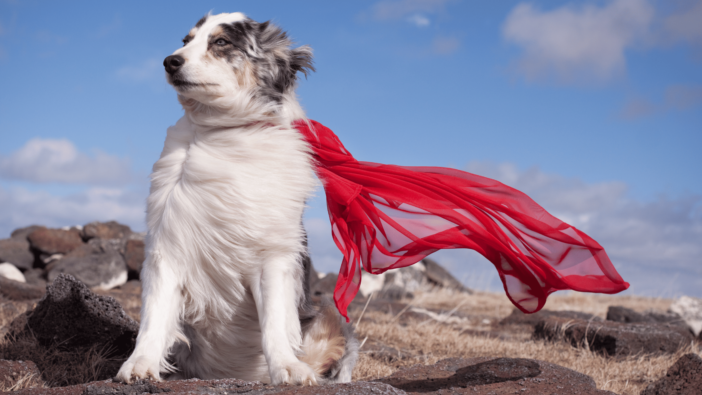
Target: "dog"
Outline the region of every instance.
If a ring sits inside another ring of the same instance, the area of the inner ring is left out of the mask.
[[[134,351],[121,368],[116,378],[126,383],[139,378],[200,379],[236,378],[270,383],[307,385],[349,381],[358,356],[358,343],[351,328],[331,305],[314,308],[310,302],[308,275],[311,267],[302,221],[303,209],[317,185],[309,146],[291,123],[306,117],[294,94],[298,76],[314,71],[311,48],[304,46],[294,48],[286,33],[269,22],[258,23],[239,13],[204,16],[183,40],[184,46],[163,60],[167,79],[176,91],[186,114],[168,129],[163,151],[153,168],[147,214],[146,258],[142,271],[142,304],[140,328]]]

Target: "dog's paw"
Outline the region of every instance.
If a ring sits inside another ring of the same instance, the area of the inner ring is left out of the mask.
[[[154,380],[161,381],[159,372],[160,372],[159,360],[157,359],[146,356],[140,356],[132,355],[122,366],[116,376],[116,379],[125,383],[131,383],[135,379],[144,379],[148,378]]]
[[[282,364],[280,367],[270,369],[271,381],[273,385],[283,384],[306,385],[318,385],[315,373],[307,364],[298,360],[297,360]]]

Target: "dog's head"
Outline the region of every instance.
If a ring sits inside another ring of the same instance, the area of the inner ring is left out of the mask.
[[[291,48],[292,42],[282,30],[269,22],[257,23],[239,12],[230,14],[207,15],[198,21],[183,40],[184,46],[165,58],[164,63],[168,81],[177,91],[181,97],[207,105],[217,100],[236,97],[259,103],[263,107],[280,106],[287,95],[294,91],[298,72],[306,74],[313,70],[311,48],[306,46]]]

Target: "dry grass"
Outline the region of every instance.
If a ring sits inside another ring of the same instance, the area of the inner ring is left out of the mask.
[[[372,357],[363,351],[354,375],[354,380],[370,380],[386,376],[400,368],[417,364],[432,364],[442,359],[452,357],[493,357],[526,358],[542,360],[572,369],[592,377],[599,388],[621,394],[637,394],[650,383],[665,375],[668,368],[685,353],[692,352],[702,356],[702,350],[697,346],[691,346],[674,355],[660,356],[638,356],[621,359],[608,358],[584,348],[574,348],[564,343],[553,343],[532,340],[529,333],[504,338],[488,337],[479,333],[491,331],[493,323],[511,313],[513,307],[504,295],[484,293],[472,295],[443,292],[421,292],[412,303],[414,307],[443,309],[448,313],[458,305],[457,313],[478,318],[457,320],[452,323],[440,323],[433,319],[425,320],[411,319],[399,324],[397,314],[384,314],[376,311],[366,312],[357,328],[359,339],[382,344],[400,350],[400,358]],[[563,296],[552,296],[545,308],[553,310],[576,310],[604,316],[609,305],[622,305],[641,311],[653,308],[666,310],[671,301],[634,297],[619,297],[571,293]]]
[[[43,381],[40,377],[33,373],[29,373],[19,378],[10,384],[4,384],[0,383],[0,392],[12,392],[30,388],[49,388]]]
[[[32,361],[37,365],[45,385],[50,387],[71,385],[106,379],[113,377],[125,359],[118,359],[107,357],[111,354],[109,349],[93,347],[85,349],[66,350],[59,345],[54,345],[47,347],[41,346],[31,333],[24,332],[16,337],[8,336],[0,345],[0,359]],[[16,389],[29,388],[32,384],[36,387],[37,380],[33,381],[27,378],[23,383],[17,382],[13,385],[21,387]]]

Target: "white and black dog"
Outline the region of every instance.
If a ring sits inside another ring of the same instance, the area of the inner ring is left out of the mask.
[[[311,48],[304,46],[293,49],[286,33],[270,23],[258,23],[239,13],[206,16],[202,18],[183,40],[185,45],[164,60],[168,81],[175,89],[186,114],[168,130],[162,155],[153,168],[147,214],[146,260],[142,269],[143,292],[140,330],[134,352],[119,370],[117,378],[128,383],[135,378],[160,379],[162,373],[173,373],[170,378],[235,378],[275,383],[314,384],[325,382],[349,382],[358,354],[358,343],[351,330],[332,306],[314,310],[309,303],[308,271],[310,266],[302,220],[305,202],[317,185],[309,145],[290,123],[306,117],[295,97],[297,74],[313,70]]]

